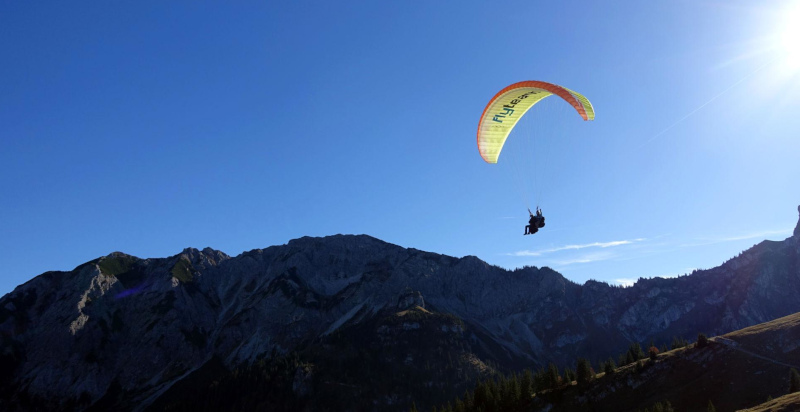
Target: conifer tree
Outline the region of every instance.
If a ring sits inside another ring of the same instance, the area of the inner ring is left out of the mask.
[[[506,410],[514,410],[520,398],[521,391],[520,388],[520,382],[518,376],[515,374],[513,374],[511,379],[508,381],[506,393],[506,398],[503,403],[506,407],[505,411]]]
[[[526,369],[523,374],[520,380],[520,399],[526,403],[532,396],[534,392],[534,387],[533,376],[531,370]]]
[[[685,339],[677,337],[674,337],[672,343],[672,349],[676,349],[681,348],[688,346],[688,342]]]
[[[716,412],[716,410],[711,400],[709,400],[707,408],[707,412]]]
[[[502,409],[504,405],[503,404],[507,394],[508,390],[508,379],[503,375],[497,380],[496,395],[496,406]]]
[[[410,412],[419,412],[415,404],[415,402],[412,402],[412,405],[410,409]]]
[[[629,352],[628,354],[627,352],[619,355],[618,360],[618,364],[621,366],[625,366],[629,364],[628,361]]]
[[[560,376],[557,368],[555,364],[550,363],[548,369],[548,379],[549,387],[553,389],[557,388],[560,383]]]
[[[535,376],[535,380],[534,380],[537,391],[543,390],[549,388],[550,386],[549,384],[547,371],[540,367]]]
[[[704,334],[700,333],[699,335],[698,333],[697,347],[699,348],[703,348],[707,346],[708,344],[708,340],[706,336]]]
[[[498,382],[498,396],[496,404],[499,410],[507,410],[509,405],[508,404],[510,389],[510,379],[506,379],[504,375]]]
[[[488,389],[484,382],[478,382],[475,387],[473,400],[473,404],[476,409],[480,407],[485,409],[485,408],[488,403]]]
[[[790,386],[789,393],[792,393],[800,391],[800,374],[796,369],[792,368],[790,372]]]
[[[468,410],[472,410],[474,405],[473,402],[473,394],[467,390],[464,394],[464,401],[465,409]]]
[[[454,412],[466,412],[466,410],[465,406],[463,402],[460,398],[456,398],[453,409]]]
[[[564,378],[567,384],[569,384],[576,379],[575,373],[571,368],[567,367],[566,367],[564,371]]]
[[[577,362],[576,375],[577,381],[579,385],[587,384],[592,380],[593,376],[590,362],[584,358],[579,358]]]
[[[613,358],[610,357],[608,361],[606,362],[605,366],[604,371],[607,375],[611,375],[615,373],[616,366],[614,362]]]
[[[631,363],[637,360],[645,358],[646,356],[641,348],[640,344],[637,342],[630,344],[629,352],[632,356],[633,360],[632,359]]]
[[[492,380],[489,380],[486,387],[486,395],[487,393],[486,403],[484,406],[484,410],[489,411],[496,411],[499,397],[499,392],[496,381]]]

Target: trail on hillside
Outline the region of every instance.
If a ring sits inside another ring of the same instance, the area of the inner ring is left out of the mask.
[[[753,352],[748,350],[741,347],[739,343],[733,340],[718,336],[710,338],[710,340],[719,343],[728,347],[732,349],[749,355],[764,360],[783,366],[789,367],[791,368],[800,369],[797,365],[788,364]]]

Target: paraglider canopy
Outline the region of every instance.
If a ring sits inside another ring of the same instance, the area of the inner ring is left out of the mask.
[[[511,85],[498,92],[489,102],[484,110],[479,123],[477,138],[478,147],[481,157],[488,163],[497,163],[501,150],[508,136],[516,124],[529,109],[544,98],[553,95],[557,95],[571,105],[584,120],[594,120],[594,109],[587,98],[576,92],[554,84],[538,81],[523,81]]]

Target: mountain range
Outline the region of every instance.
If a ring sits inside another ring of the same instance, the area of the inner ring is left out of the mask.
[[[572,365],[576,358],[604,359],[625,350],[631,342],[668,342],[674,338],[695,338],[697,334],[720,335],[800,311],[800,221],[792,236],[782,241],[764,241],[719,266],[676,278],[641,279],[629,288],[593,281],[577,285],[550,268],[527,267],[509,271],[471,256],[459,258],[402,247],[364,235],[338,235],[319,238],[306,237],[232,257],[214,249],[188,249],[168,258],[140,258],[116,252],[80,265],[69,272],[44,272],[0,299],[0,410],[179,410],[188,393],[207,393],[210,384],[255,365],[271,368],[273,391],[258,407],[269,407],[270,398],[289,410],[407,410],[413,399],[424,405],[433,405],[465,392],[480,377],[548,365]]]

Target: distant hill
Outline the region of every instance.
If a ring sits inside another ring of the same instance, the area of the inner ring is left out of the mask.
[[[643,360],[643,368],[637,368],[635,364],[620,368],[612,375],[601,373],[589,385],[582,387],[574,383],[555,391],[541,393],[534,403],[535,407],[555,411],[640,411],[659,402],[663,404],[668,401],[676,411],[706,411],[710,400],[718,411],[731,411],[758,406],[771,397],[775,401],[788,393],[791,368],[800,369],[800,312],[777,320],[709,339],[708,346],[699,348],[696,344],[659,354],[655,361]],[[800,399],[793,395],[779,400],[781,404],[793,411],[800,410]]]
[[[406,410],[414,398],[432,404],[461,393],[482,376],[554,363],[563,366],[580,356],[598,360],[613,356],[633,342],[670,342],[673,337],[694,338],[700,332],[715,336],[800,311],[800,241],[796,235],[780,242],[764,241],[718,267],[673,279],[640,279],[633,287],[623,288],[592,281],[579,286],[549,268],[530,267],[511,271],[490,265],[474,257],[457,258],[396,246],[368,236],[339,235],[322,238],[300,238],[283,245],[250,251],[233,258],[213,249],[188,249],[172,257],[143,259],[117,252],[85,263],[68,272],[47,272],[22,285],[0,300],[0,410],[118,408],[136,410],[169,406],[191,387],[201,388],[238,370],[272,383],[263,404],[308,405],[323,401],[349,406],[357,399],[365,410]]]

